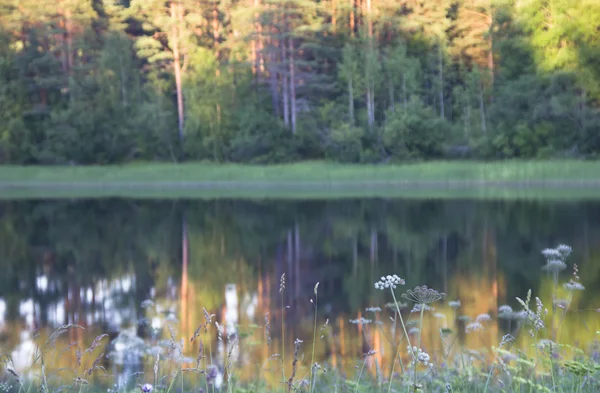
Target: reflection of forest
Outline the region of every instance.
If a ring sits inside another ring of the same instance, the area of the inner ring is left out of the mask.
[[[296,337],[304,339],[304,351],[309,356],[313,309],[310,301],[315,283],[319,282],[319,327],[329,318],[329,326],[317,346],[317,360],[353,367],[361,355],[371,349],[379,350],[378,356],[390,356],[392,334],[388,317],[394,315],[382,306],[391,299],[372,287],[381,274],[396,273],[407,279],[407,287],[424,284],[448,293],[448,299],[460,299],[463,306],[458,310],[472,317],[485,312],[494,316],[498,305],[508,303],[515,307],[515,296],[524,297],[528,289],[550,296],[541,268],[544,261],[539,250],[564,241],[575,249],[570,261],[579,265],[587,296],[578,298],[577,308],[593,308],[600,277],[597,243],[600,238],[600,202],[383,200],[271,201],[161,201],[101,200],[66,202],[18,201],[0,203],[0,349],[17,350],[22,330],[76,323],[89,329],[85,331],[72,331],[64,342],[90,343],[99,332],[116,332],[126,326],[134,325],[144,315],[140,303],[153,297],[158,305],[175,307],[184,337],[190,337],[204,318],[202,307],[217,315],[219,322],[225,317],[225,285],[235,283],[241,329],[252,330],[254,341],[264,341],[263,329],[248,326],[264,324],[264,313],[269,313],[273,343],[270,349],[245,338],[242,359],[260,365],[281,347],[281,318],[280,277],[285,272],[285,341],[288,354]],[[424,345],[432,351],[440,344],[436,333],[441,325],[454,328],[453,315],[444,302],[433,306],[447,318],[428,316],[430,328],[422,332]],[[499,336],[496,319],[483,334],[466,336],[463,327],[459,330],[461,342],[473,347],[496,344]],[[383,328],[376,324],[352,325],[348,320],[362,317],[384,323]],[[564,327],[571,334],[585,335],[575,322]],[[377,314],[364,310],[371,305],[385,309]],[[586,324],[588,331],[595,332],[594,325]],[[196,350],[189,342],[186,351]]]

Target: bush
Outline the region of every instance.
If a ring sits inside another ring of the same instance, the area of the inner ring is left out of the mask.
[[[331,130],[326,141],[326,154],[327,158],[341,162],[354,163],[361,161],[361,155],[363,152],[363,143],[364,131],[360,128],[347,123],[342,123]]]
[[[412,99],[407,111],[399,110],[389,111],[387,115],[387,120],[383,128],[383,143],[386,150],[394,159],[407,159],[438,158],[443,155],[443,141],[446,135],[450,134],[451,127],[449,123],[444,119],[436,115],[431,108],[427,107],[418,99]]]

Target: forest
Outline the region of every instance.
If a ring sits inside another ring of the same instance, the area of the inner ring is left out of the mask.
[[[317,160],[364,163],[434,159],[595,158],[600,152],[600,2],[594,0],[40,0],[0,0],[0,163],[59,165],[105,164],[138,161],[193,161],[266,163]]]

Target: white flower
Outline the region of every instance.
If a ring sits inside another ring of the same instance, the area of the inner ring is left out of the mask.
[[[567,283],[564,284],[565,289],[569,290],[570,291],[581,291],[585,289],[585,288],[581,283],[572,280]]]
[[[476,321],[480,323],[483,322],[487,322],[492,320],[490,315],[486,313],[482,313],[484,314],[481,314],[476,317]]]
[[[498,310],[499,312],[499,314],[509,314],[513,313],[513,310],[511,306],[507,305],[501,305]]]
[[[429,363],[430,357],[426,352],[420,351],[419,352],[417,356],[417,360],[421,363],[425,364]]]
[[[141,391],[144,393],[149,393],[153,391],[153,386],[150,384],[147,383],[141,386]]]
[[[471,333],[471,332],[483,330],[483,326],[480,322],[474,321],[476,322],[472,322],[466,325],[466,333]]]
[[[372,323],[372,320],[363,318],[362,317],[359,319],[353,319],[349,321],[350,323],[355,324],[363,325]]]
[[[461,305],[460,299],[455,301],[449,301],[448,305],[452,308],[455,309],[459,308]]]
[[[567,264],[561,260],[559,259],[550,259],[545,266],[542,267],[543,270],[553,272],[558,272],[566,269],[567,268]]]
[[[557,248],[557,251],[564,257],[562,258],[567,258],[572,252],[572,248],[569,246],[564,244],[560,244]]]
[[[383,290],[387,288],[394,289],[395,289],[397,285],[403,285],[405,284],[405,280],[396,275],[389,275],[387,276],[382,276],[380,281],[376,282],[374,285],[375,289]]]
[[[547,249],[542,250],[542,254],[548,259],[555,258],[561,258],[562,256],[560,252],[556,249],[547,248]]]

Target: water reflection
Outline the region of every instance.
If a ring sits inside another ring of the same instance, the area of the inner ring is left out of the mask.
[[[318,328],[328,320],[327,327],[318,332],[314,360],[351,372],[369,350],[377,353],[367,359],[367,369],[374,374],[379,366],[387,374],[401,334],[395,310],[385,306],[392,299],[372,286],[382,274],[397,273],[406,279],[407,288],[425,284],[448,294],[445,301],[430,305],[436,309],[425,314],[426,328],[419,332],[423,345],[436,357],[459,348],[440,337],[440,328],[452,330],[461,346],[474,349],[498,345],[501,334],[518,329],[518,322],[496,318],[499,305],[508,304],[517,309],[516,296],[524,297],[530,288],[548,305],[552,305],[553,275],[541,270],[545,260],[539,251],[563,241],[574,248],[568,268],[560,277],[568,278],[573,263],[578,263],[586,293],[573,296],[574,308],[581,310],[576,316],[566,318],[561,327],[562,340],[577,346],[588,346],[599,328],[597,315],[599,282],[600,202],[365,200],[291,202],[222,200],[181,202],[118,200],[86,201],[16,201],[0,203],[0,323],[0,350],[12,354],[17,369],[23,370],[35,350],[34,343],[47,339],[54,328],[73,323],[85,329],[70,329],[57,338],[57,347],[65,348],[52,364],[56,370],[77,363],[77,348],[88,348],[99,334],[108,333],[102,351],[110,355],[102,366],[116,376],[109,383],[131,384],[153,375],[153,361],[142,361],[169,346],[171,325],[186,362],[195,364],[201,339],[206,357],[219,365],[214,378],[221,378],[230,355],[242,365],[237,374],[242,378],[254,378],[259,368],[263,378],[277,384],[281,375],[268,371],[281,367],[271,356],[284,350],[290,357],[296,337],[302,339],[303,367],[309,367],[315,308],[310,299],[318,281]],[[220,328],[201,329],[199,340],[189,340],[205,321],[204,309],[218,321]],[[481,314],[490,314],[492,321],[481,320],[484,330],[467,335],[467,325]],[[418,319],[409,303],[402,313],[412,321]],[[460,309],[448,307],[448,300],[460,299]],[[270,346],[264,345],[268,320]],[[285,290],[281,291],[280,278],[285,273]]]

